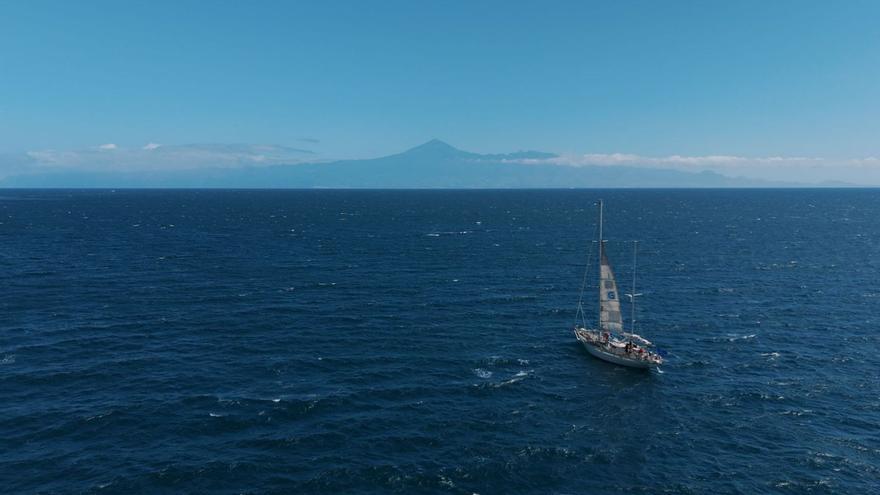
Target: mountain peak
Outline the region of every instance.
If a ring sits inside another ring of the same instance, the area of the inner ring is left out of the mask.
[[[470,154],[458,149],[445,142],[438,139],[433,139],[406,151],[403,154],[414,154],[425,155],[427,154],[439,156],[452,156],[466,154]]]

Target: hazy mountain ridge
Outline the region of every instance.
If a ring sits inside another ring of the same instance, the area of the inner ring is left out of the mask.
[[[121,172],[56,170],[37,174],[10,176],[0,181],[0,187],[97,188],[132,187],[191,188],[553,188],[592,187],[612,188],[653,187],[713,188],[718,187],[790,187],[799,185],[725,176],[711,171],[693,173],[671,169],[625,166],[570,166],[539,162],[545,159],[556,158],[556,154],[537,151],[522,151],[505,154],[481,154],[460,150],[440,140],[433,140],[401,153],[377,158],[255,167],[249,166],[236,168],[218,167],[183,170],[162,170]]]

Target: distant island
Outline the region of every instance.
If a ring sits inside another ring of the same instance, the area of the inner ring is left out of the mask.
[[[740,187],[790,187],[804,184],[783,183],[727,176],[711,171],[693,172],[650,167],[594,165],[572,166],[551,163],[556,154],[537,151],[523,151],[505,154],[482,154],[463,151],[439,140],[432,140],[401,153],[378,158],[284,165],[204,168],[186,170],[132,171],[117,172],[99,171],[44,170],[37,173],[13,175],[0,180],[0,187],[33,188],[369,188],[717,188]]]

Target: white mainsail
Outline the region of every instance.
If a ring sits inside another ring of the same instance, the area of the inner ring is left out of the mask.
[[[601,330],[613,332],[622,332],[623,328],[621,312],[616,281],[610,264],[606,256],[603,244],[600,240],[600,270],[599,293],[599,322]]]

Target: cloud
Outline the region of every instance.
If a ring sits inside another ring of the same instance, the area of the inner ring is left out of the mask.
[[[185,170],[208,168],[236,168],[300,163],[306,161],[315,161],[313,152],[308,150],[276,145],[234,144],[210,144],[162,145],[151,142],[141,147],[127,148],[110,143],[87,149],[73,150],[37,150],[19,154],[0,155],[0,177],[23,173],[32,173],[50,170],[109,171],[129,172],[134,171]]]
[[[838,159],[818,157],[788,156],[689,155],[649,156],[625,153],[590,153],[578,155],[562,155],[554,157],[533,159],[516,159],[504,160],[514,163],[579,167],[588,166],[603,166],[607,167],[624,166],[644,168],[673,169],[691,172],[712,171],[729,176],[788,182],[815,183],[833,181],[867,185],[880,185],[880,158],[873,156],[858,158],[848,158]]]
[[[276,145],[246,144],[203,144],[169,145],[150,142],[143,146],[129,148],[110,143],[81,150],[36,150],[25,153],[0,154],[0,179],[6,176],[56,171],[124,172],[246,168],[320,161],[310,150]],[[703,155],[675,155],[655,156],[626,153],[596,153],[557,155],[533,153],[491,155],[494,161],[511,163],[573,167],[596,166],[614,167],[619,166],[672,169],[694,172],[709,170],[726,175],[789,182],[843,181],[856,184],[880,185],[880,158],[876,156],[837,159],[803,156],[746,156],[719,154]]]
[[[553,164],[571,166],[632,166],[662,168],[703,169],[719,167],[772,165],[777,166],[791,166],[820,165],[830,162],[824,159],[813,157],[794,157],[779,156],[751,157],[728,155],[711,155],[697,156],[673,155],[657,157],[623,153],[602,154],[591,153],[580,155],[564,155],[543,159],[514,160],[521,163],[544,164]]]
[[[880,158],[871,156],[872,157],[867,157],[858,159],[850,160],[850,164],[854,166],[858,166],[875,168],[880,168]]]

